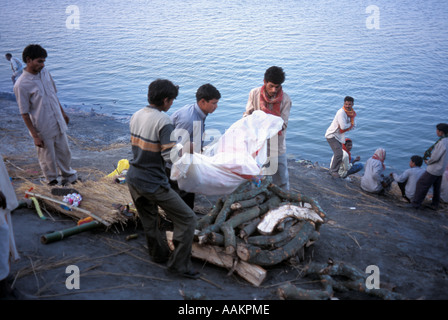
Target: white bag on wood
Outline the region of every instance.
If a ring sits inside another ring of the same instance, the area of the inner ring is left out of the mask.
[[[185,191],[207,195],[223,195],[232,193],[247,178],[261,174],[263,164],[267,161],[267,140],[277,135],[283,124],[283,120],[279,117],[267,114],[262,111],[255,111],[251,114],[237,121],[222,135],[214,145],[210,147],[202,154],[195,153],[191,154],[185,154],[171,166],[171,179],[177,181],[180,189]]]

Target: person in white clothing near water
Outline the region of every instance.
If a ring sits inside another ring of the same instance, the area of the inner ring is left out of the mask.
[[[355,121],[356,113],[353,108],[354,102],[354,98],[347,95],[344,99],[344,103],[343,107],[338,110],[332,122],[325,133],[325,137],[333,152],[333,160],[330,167],[329,174],[336,178],[340,177],[339,173],[338,173],[343,160],[343,151],[342,146],[345,142],[345,132],[353,129],[355,125]]]
[[[19,59],[13,57],[11,53],[6,53],[5,56],[6,59],[10,62],[12,71],[13,73],[11,78],[14,85],[22,73],[23,69],[23,66]]]

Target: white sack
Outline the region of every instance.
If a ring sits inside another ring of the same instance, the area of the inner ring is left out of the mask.
[[[261,175],[262,167],[267,161],[267,140],[277,135],[283,124],[283,120],[279,117],[256,110],[250,115],[243,118],[234,123],[219,139],[216,143],[205,151],[202,155],[197,153],[185,154],[173,164],[171,171],[171,180],[177,180],[180,190],[207,195],[224,195],[233,192],[247,177]]]

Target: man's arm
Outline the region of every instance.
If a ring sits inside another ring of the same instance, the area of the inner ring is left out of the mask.
[[[428,165],[433,164],[439,161],[444,155],[444,154],[448,151],[444,148],[442,143],[438,143],[433,150],[429,159],[425,160],[425,163]]]
[[[288,125],[289,118],[290,112],[292,105],[292,103],[290,99],[288,99],[285,103],[281,111],[281,118],[283,119],[284,123],[282,127],[282,131],[285,131]]]
[[[254,90],[252,90],[249,94],[248,103],[247,101],[246,107],[246,111],[243,113],[243,117],[248,115],[253,114],[251,113],[255,110],[254,99]]]
[[[69,124],[69,118],[66,114],[62,107],[62,106],[58,100],[60,108],[60,109],[63,117],[67,125]]]
[[[29,114],[27,113],[21,115],[30,133],[34,140],[34,144],[38,147],[43,148],[44,146],[44,142],[40,137],[38,133],[33,124]]]

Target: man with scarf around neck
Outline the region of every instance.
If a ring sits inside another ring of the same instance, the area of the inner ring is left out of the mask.
[[[271,157],[277,153],[278,155],[278,167],[273,176],[273,183],[286,190],[289,190],[289,177],[286,154],[286,131],[292,102],[288,94],[283,91],[282,85],[285,80],[285,73],[281,67],[273,66],[265,70],[264,79],[264,86],[255,88],[250,91],[245,113],[244,112],[243,116],[251,115],[254,110],[261,110],[266,113],[281,117],[284,122],[282,129],[277,135],[270,140],[278,139],[278,148],[275,148],[275,143],[270,142],[270,149]]]
[[[365,166],[361,163],[355,163],[361,160],[359,155],[352,160],[351,151],[353,144],[352,140],[348,138],[345,139],[345,144],[342,145],[343,153],[343,159],[338,172],[340,177],[349,181],[351,180],[348,176],[356,173],[362,170]],[[331,158],[331,164],[334,160],[334,157]]]
[[[427,166],[426,170],[418,180],[415,193],[411,204],[413,208],[420,209],[423,202],[429,189],[433,186],[433,196],[431,205],[428,207],[434,210],[438,210],[440,202],[441,186],[443,174],[448,164],[448,124],[444,123],[439,123],[436,127],[436,133],[439,138],[425,153],[423,158]]]
[[[385,169],[384,162],[386,158],[386,151],[382,148],[377,148],[373,156],[367,160],[365,167],[365,171],[363,176],[361,179],[361,189],[368,192],[372,193],[383,194],[387,190],[389,190],[393,181],[393,176],[391,174],[385,177],[383,173]]]
[[[325,137],[331,148],[333,152],[333,159],[332,163],[330,167],[329,174],[335,177],[340,177],[338,172],[343,159],[343,153],[342,146],[345,142],[345,132],[354,129],[354,120],[356,116],[356,113],[353,109],[354,102],[354,98],[347,96],[344,99],[344,103],[343,107],[338,110],[332,122],[325,133]]]

